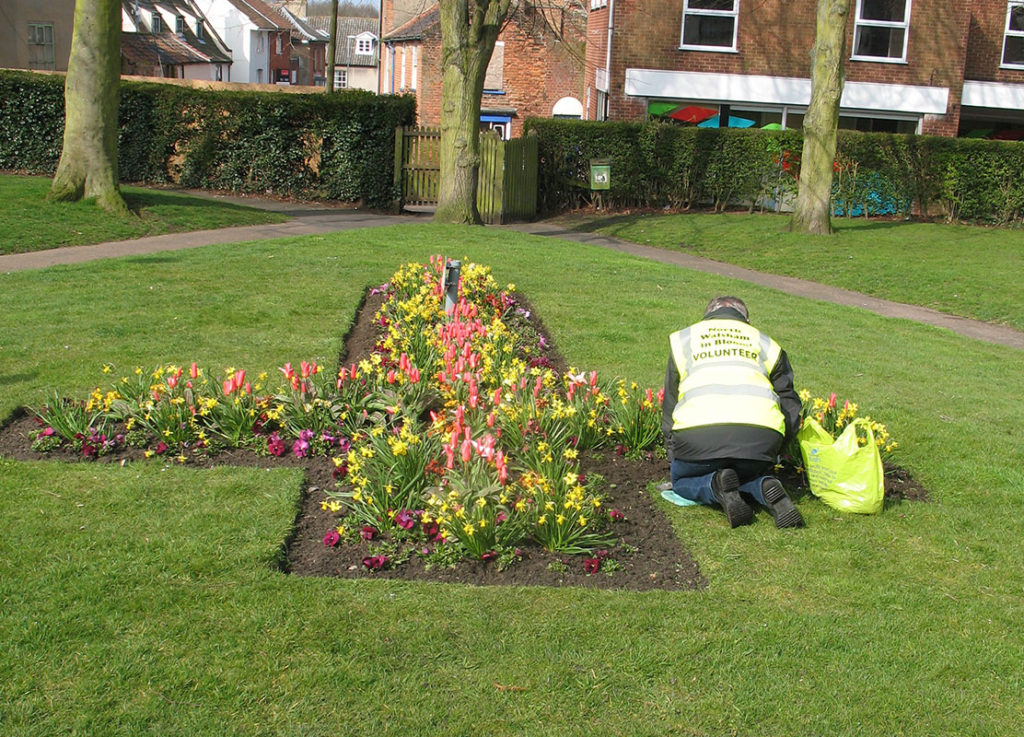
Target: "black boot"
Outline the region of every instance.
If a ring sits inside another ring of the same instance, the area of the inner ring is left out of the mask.
[[[739,493],[739,480],[735,470],[726,468],[716,472],[712,478],[711,483],[712,492],[716,500],[722,507],[732,528],[750,524],[753,520],[753,510],[742,498]]]
[[[803,518],[786,493],[781,483],[775,477],[766,477],[762,483],[762,492],[766,506],[774,518],[777,528],[799,527],[804,525]]]

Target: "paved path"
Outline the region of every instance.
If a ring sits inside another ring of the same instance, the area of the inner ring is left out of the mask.
[[[123,256],[193,248],[207,245],[317,234],[360,228],[428,221],[424,215],[383,215],[363,210],[270,200],[250,197],[215,196],[199,192],[189,193],[280,212],[293,218],[285,223],[248,226],[147,237],[139,239],[0,256],[0,273]],[[525,233],[558,238],[604,247],[644,258],[685,268],[738,279],[798,296],[866,309],[883,316],[905,319],[944,328],[967,337],[1024,350],[1024,332],[1006,327],[949,315],[927,308],[891,302],[850,291],[795,278],[764,273],[675,251],[663,250],[593,233],[571,231],[562,226],[543,221],[499,227]]]

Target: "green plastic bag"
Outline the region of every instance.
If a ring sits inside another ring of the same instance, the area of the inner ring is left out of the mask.
[[[882,462],[869,421],[863,418],[855,419],[835,440],[814,418],[806,418],[797,436],[811,492],[829,506],[841,511],[870,514],[881,512],[884,500],[884,486]],[[857,434],[858,425],[866,435],[868,442],[863,446],[858,443]]]

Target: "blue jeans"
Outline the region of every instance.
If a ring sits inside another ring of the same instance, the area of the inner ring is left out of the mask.
[[[731,468],[735,470],[740,480],[740,492],[747,494],[761,505],[765,504],[762,492],[762,481],[769,476],[767,472],[771,470],[773,464],[760,461],[721,459],[699,462],[689,462],[676,459],[671,466],[671,477],[674,493],[681,497],[707,505],[718,504],[712,491],[711,483],[714,473],[723,468]]]

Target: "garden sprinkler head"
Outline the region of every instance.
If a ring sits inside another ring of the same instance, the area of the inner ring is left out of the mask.
[[[447,261],[445,267],[444,279],[445,299],[445,311],[447,312],[452,310],[458,298],[458,284],[460,275],[461,261]]]

